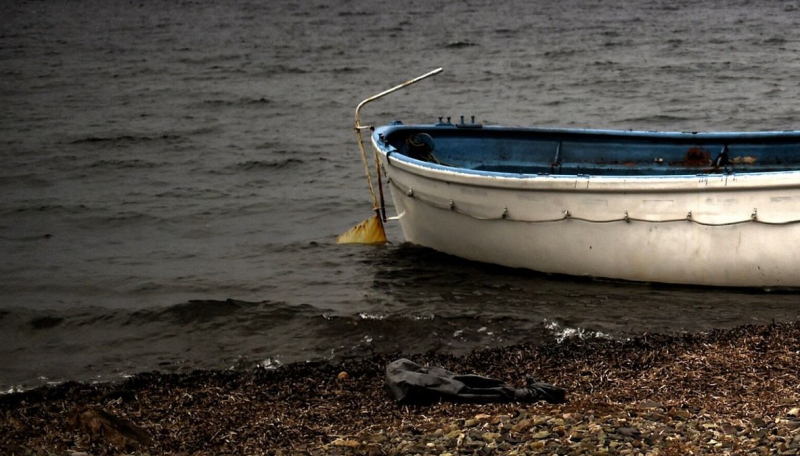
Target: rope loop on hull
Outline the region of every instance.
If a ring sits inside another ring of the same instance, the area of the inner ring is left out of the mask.
[[[569,220],[576,220],[589,223],[600,224],[623,222],[639,222],[656,224],[665,223],[688,222],[703,226],[714,227],[719,227],[739,225],[749,223],[778,226],[798,224],[800,219],[777,222],[765,221],[757,216],[757,209],[754,208],[750,216],[741,220],[719,223],[705,222],[696,219],[690,210],[685,217],[661,220],[652,220],[630,216],[627,209],[620,218],[604,219],[592,219],[575,215],[571,211],[564,209],[561,217],[538,219],[520,219],[512,217],[505,205],[496,217],[489,217],[472,214],[464,210],[452,200],[445,204],[440,204],[421,196],[410,188],[404,188],[390,178],[389,183],[410,199],[412,198],[432,207],[453,212],[479,220],[488,221],[506,221],[533,224],[554,223]]]

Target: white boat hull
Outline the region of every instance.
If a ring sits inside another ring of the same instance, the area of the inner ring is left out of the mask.
[[[794,172],[744,175],[686,176],[679,178],[605,178],[582,176],[543,176],[539,178],[502,178],[450,171],[390,159],[378,148],[404,236],[410,242],[471,260],[550,273],[600,277],[637,281],[739,287],[800,287],[800,223],[794,223],[800,219],[800,174]]]

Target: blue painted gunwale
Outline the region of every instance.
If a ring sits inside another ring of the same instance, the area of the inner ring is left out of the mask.
[[[516,127],[440,124],[433,125],[409,125],[395,124],[376,128],[372,135],[373,142],[391,162],[396,160],[430,169],[478,176],[535,179],[573,179],[577,177],[641,179],[681,179],[720,175],[775,175],[800,174],[800,131],[720,132],[680,132]],[[410,134],[426,133],[432,136],[436,145],[435,152],[444,164],[414,159],[404,154],[403,142]],[[682,165],[687,150],[694,148],[703,152],[712,161],[725,144],[729,146],[729,155],[752,162],[731,164],[727,172],[722,169],[715,171],[707,164]],[[559,151],[562,161],[556,172],[552,167],[557,143],[568,146]]]

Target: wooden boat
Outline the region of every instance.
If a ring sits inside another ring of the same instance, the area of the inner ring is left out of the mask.
[[[410,242],[467,259],[542,272],[640,281],[736,287],[800,287],[800,131],[760,132],[661,132],[503,127],[482,125],[461,120],[453,123],[450,119],[429,125],[404,125],[399,122],[373,129],[371,140],[381,173],[385,172],[404,237]]]

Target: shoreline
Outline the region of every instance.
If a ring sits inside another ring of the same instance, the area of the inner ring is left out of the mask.
[[[531,403],[398,405],[384,387],[385,365],[403,355],[381,355],[337,364],[307,363],[247,371],[197,371],[186,374],[141,373],[118,383],[86,384],[73,382],[0,396],[0,454],[80,453],[109,454],[132,452],[139,454],[181,453],[196,454],[295,454],[556,454],[798,454],[800,447],[800,322],[755,326],[751,325],[690,335],[642,335],[626,341],[576,340],[545,347],[522,345],[476,351],[466,356],[428,354],[408,357],[419,363],[444,367],[455,372],[489,376],[520,388],[528,376],[566,389],[566,404]]]

